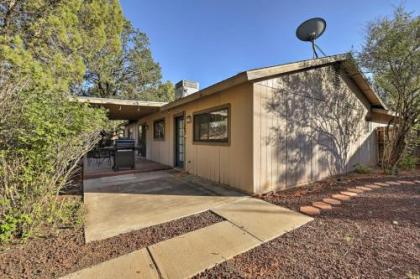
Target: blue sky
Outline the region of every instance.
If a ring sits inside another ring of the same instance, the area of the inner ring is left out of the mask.
[[[392,9],[402,1],[384,0],[349,0],[345,1],[333,0],[296,0],[290,1],[268,0],[126,0],[121,0],[124,13],[131,20],[135,27],[139,28],[149,36],[154,59],[161,64],[164,79],[175,83],[182,79],[199,80],[201,89],[247,69],[307,59],[312,57],[310,45],[300,41],[295,36],[296,27],[303,21],[312,17],[323,17],[327,22],[327,28],[323,36],[318,40],[318,44],[328,56],[348,51],[353,47],[358,50],[363,40],[363,32],[367,22],[379,17],[392,15]],[[403,2],[408,10],[420,15],[420,0],[407,0]]]

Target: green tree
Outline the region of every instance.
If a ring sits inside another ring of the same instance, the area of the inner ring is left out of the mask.
[[[88,69],[85,75],[85,84],[84,88],[78,88],[82,94],[103,97],[121,98],[154,101],[169,101],[174,99],[174,89],[171,82],[162,82],[161,70],[160,65],[153,60],[149,40],[146,34],[133,27],[129,21],[125,21],[124,27],[121,36],[122,51],[118,52],[112,51],[103,51],[99,52],[87,62]]]
[[[15,237],[26,237],[45,225],[54,225],[66,220],[62,214],[67,207],[58,203],[57,197],[60,190],[69,180],[81,158],[99,138],[99,132],[107,123],[104,111],[71,101],[70,88],[83,82],[87,62],[99,52],[111,53],[121,51],[120,35],[124,24],[124,19],[119,2],[111,0],[8,0],[0,2],[0,192],[0,242]]]
[[[392,18],[382,18],[370,23],[367,30],[366,39],[361,52],[358,58],[360,64],[372,74],[374,86],[379,92],[391,110],[395,113],[395,117],[389,122],[386,131],[387,143],[385,147],[383,162],[384,169],[388,171],[394,171],[407,145],[407,137],[415,125],[419,122],[420,106],[420,98],[419,94],[420,86],[420,42],[419,38],[420,30],[420,16],[413,16],[401,7],[397,7]]]

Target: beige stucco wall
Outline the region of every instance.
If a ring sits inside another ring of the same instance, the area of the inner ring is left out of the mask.
[[[364,117],[369,109],[369,104],[352,81],[339,69],[338,73],[330,66],[300,72],[265,80],[254,83],[253,106],[254,110],[253,117],[253,156],[254,184],[255,192],[265,192],[278,189],[283,189],[307,183],[311,181],[318,180],[337,173],[337,149],[341,149],[334,143],[333,137],[339,138],[339,129],[332,128],[335,124],[327,119],[333,110],[325,110],[326,104],[330,105],[330,100],[339,93],[348,96],[355,107],[353,122],[357,123],[357,129],[354,129],[354,137],[349,145],[350,151],[345,161],[345,171],[351,171],[356,163],[368,165],[373,165],[377,162],[376,142],[374,129],[377,125],[371,122],[366,122]],[[341,84],[340,91],[335,91],[337,84]],[[327,131],[332,131],[332,137],[327,136]],[[345,119],[337,117],[342,125]],[[322,131],[324,125],[328,126]]]
[[[185,132],[185,170],[192,174],[204,177],[219,183],[225,184],[239,189],[246,192],[253,192],[252,149],[252,84],[247,83],[225,90],[222,94],[218,93],[205,97],[201,98],[196,101],[165,111],[153,114],[139,120],[137,124],[147,123],[148,127],[147,133],[147,159],[148,159],[172,166],[174,165],[174,117],[180,113],[184,113],[192,118],[193,113],[214,107],[226,104],[231,104],[231,122],[230,145],[226,146],[220,145],[193,144],[192,138],[193,132],[193,121],[186,123]],[[165,141],[153,140],[153,121],[161,118],[165,118]]]

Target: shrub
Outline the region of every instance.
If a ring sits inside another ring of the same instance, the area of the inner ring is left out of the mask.
[[[80,159],[99,140],[99,132],[107,123],[105,112],[73,101],[70,93],[74,88],[86,86],[87,61],[96,61],[94,66],[101,67],[121,51],[121,33],[125,20],[122,14],[119,1],[97,0],[86,1],[72,0],[51,2],[46,0],[30,0],[26,1],[13,1],[14,5],[0,0],[0,29],[0,241],[5,242],[15,238],[26,238],[43,229],[70,225],[83,219],[77,216],[83,211],[77,201],[70,202],[60,200],[58,196],[60,189],[67,184]]]
[[[411,170],[415,169],[417,163],[417,159],[415,156],[407,154],[401,159],[399,163],[399,167],[404,170]]]
[[[363,174],[367,174],[371,173],[371,168],[368,167],[368,166],[361,164],[357,163],[359,164],[354,165],[354,170],[356,173]]]
[[[61,188],[65,186],[76,169],[78,161],[98,141],[100,130],[106,126],[107,121],[104,110],[91,108],[87,105],[74,102],[68,93],[54,85],[54,78],[24,51],[17,58],[15,49],[12,53],[6,48],[0,46],[0,191],[0,242],[6,242],[15,239],[24,239],[33,235],[45,227],[51,228],[67,224],[73,220],[69,217],[77,214],[78,206],[62,203],[58,198],[58,194]]]

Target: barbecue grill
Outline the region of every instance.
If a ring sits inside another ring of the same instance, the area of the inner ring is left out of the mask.
[[[121,168],[129,168],[134,169],[135,167],[135,140],[131,139],[119,139],[115,141],[114,163],[113,168],[116,172],[117,171]]]

